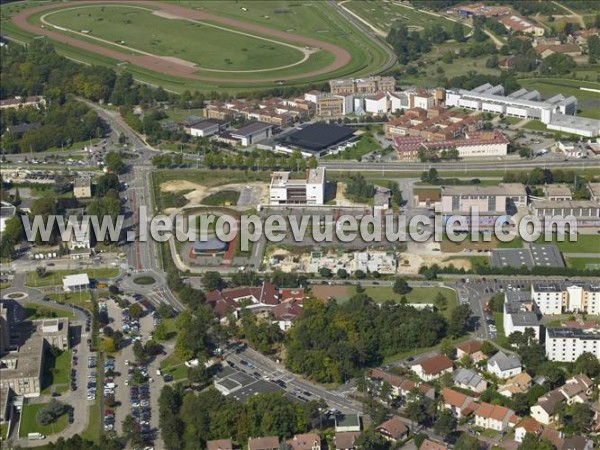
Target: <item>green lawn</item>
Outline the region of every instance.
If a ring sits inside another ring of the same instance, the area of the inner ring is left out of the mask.
[[[503,120],[510,125],[514,125],[518,123],[522,120],[521,118],[509,116],[505,116]]]
[[[38,432],[47,436],[60,432],[67,427],[67,414],[64,414],[57,419],[57,421],[52,424],[45,426],[40,425],[37,421],[36,415],[39,410],[44,408],[47,404],[25,404],[23,406],[21,418],[21,424],[19,434],[20,437],[27,437],[28,433]]]
[[[571,236],[564,236],[564,242],[558,242],[558,236],[554,235],[553,234],[551,243],[555,243],[561,252],[566,253],[600,253],[600,235],[586,234],[578,234]],[[545,241],[544,236],[541,236],[535,243],[550,243]],[[578,239],[574,242],[569,241],[572,236]],[[589,262],[593,262],[593,260],[589,260]]]
[[[97,399],[93,404],[89,406],[89,412],[88,410],[89,418],[87,429],[82,433],[82,437],[87,440],[90,440],[96,443],[100,442],[99,441],[101,430],[100,406],[99,404]]]
[[[445,233],[442,237],[442,241],[440,244],[441,251],[447,253],[454,253],[461,252],[465,249],[469,249],[473,252],[465,252],[464,256],[469,257],[471,253],[481,250],[489,250],[495,248],[522,248],[523,244],[522,240],[517,237],[507,242],[503,242],[499,240],[494,236],[491,237],[488,243],[483,240],[484,234],[480,233],[478,241],[473,241],[471,237],[468,234],[462,242],[451,241]],[[463,236],[458,235],[462,238]]]
[[[582,270],[588,270],[592,269],[595,270],[600,269],[600,258],[582,258],[566,257],[567,267],[574,268]]]
[[[68,388],[71,365],[71,356],[72,354],[70,350],[64,351],[56,358],[52,356],[49,350],[46,350],[42,378],[42,394],[49,394],[54,391],[59,392],[66,392]]]
[[[536,131],[548,131],[547,128],[546,124],[537,119],[533,119],[524,124],[522,128],[523,128]]]
[[[34,320],[48,318],[61,318],[65,317],[71,319],[72,319],[76,316],[73,313],[49,306],[40,305],[31,303],[24,303],[25,318],[29,320]]]
[[[323,159],[337,159],[359,161],[361,157],[368,153],[372,152],[376,150],[381,150],[381,147],[378,142],[375,138],[367,135],[363,135],[355,146],[351,147],[340,152],[338,154],[325,156]]]
[[[182,360],[173,354],[171,354],[160,363],[160,367],[163,373],[172,375],[174,381],[178,381],[187,378],[187,368]]]
[[[510,346],[506,337],[503,325],[503,314],[499,312],[494,312],[493,315],[497,333],[497,337],[495,340],[496,343],[502,347],[509,348]]]
[[[191,116],[198,117],[203,117],[203,108],[187,109],[175,108],[171,108],[163,111],[167,114],[168,118],[164,119],[164,121],[168,121],[181,122]]]
[[[79,292],[67,293],[64,292],[56,294],[50,294],[46,296],[54,301],[77,305],[90,310],[92,309],[92,300],[90,292]]]
[[[26,286],[35,287],[53,286],[58,285],[62,286],[62,278],[67,275],[82,273],[86,273],[91,278],[113,278],[119,276],[119,269],[115,268],[110,268],[90,269],[84,268],[77,270],[65,270],[47,271],[45,275],[41,278],[38,275],[36,271],[28,272],[27,277]]]
[[[232,190],[222,190],[224,191],[217,192],[206,197],[200,202],[204,205],[215,206],[232,206],[236,205],[240,196],[240,192]]]
[[[463,256],[455,255],[457,256],[452,256],[445,259],[444,258],[444,262],[451,262],[454,260],[465,260],[470,261],[472,269],[476,266],[489,266],[489,256]]]

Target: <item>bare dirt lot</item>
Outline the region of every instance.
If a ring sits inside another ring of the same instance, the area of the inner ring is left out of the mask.
[[[317,285],[312,287],[312,292],[315,297],[324,301],[327,301],[332,298],[340,299],[340,300],[348,298],[348,289],[346,286],[334,285]]]

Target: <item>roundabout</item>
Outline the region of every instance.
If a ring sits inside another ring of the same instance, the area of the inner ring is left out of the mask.
[[[147,275],[143,275],[145,276],[140,276],[133,278],[133,283],[142,286],[148,286],[152,285],[156,283],[156,279],[154,277]]]

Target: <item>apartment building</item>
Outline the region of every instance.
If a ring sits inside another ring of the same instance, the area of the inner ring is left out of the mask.
[[[380,92],[395,92],[395,81],[394,77],[389,77],[373,76],[368,78],[331,80],[329,83],[331,93],[334,94],[346,95],[351,94],[374,94]]]
[[[503,323],[505,335],[508,336],[517,331],[524,332],[528,327],[534,331],[536,339],[540,340],[540,324],[536,309],[535,303],[532,299],[531,294],[527,292],[517,291],[506,291],[503,309]]]
[[[546,329],[546,335],[545,346],[547,358],[552,361],[569,362],[574,362],[579,356],[585,352],[590,353],[600,360],[600,329],[596,328],[581,329],[581,328],[564,327],[562,328],[550,328]]]
[[[600,314],[600,283],[570,282],[564,284],[556,283],[534,283],[531,287],[531,298],[536,304],[540,312],[544,315],[558,315],[564,312],[579,313],[585,312],[586,313],[596,315]]]
[[[597,202],[590,200],[557,200],[553,201],[547,200],[537,201],[533,200],[530,205],[531,212],[540,219],[547,218],[556,218],[556,224],[565,224],[576,220],[578,226],[600,226],[600,206]]]
[[[290,205],[294,204],[305,205],[324,205],[326,178],[326,169],[322,167],[308,170],[306,178],[300,179],[292,179],[289,172],[274,172],[271,176],[269,204],[273,205]]]
[[[323,93],[316,97],[316,115],[320,117],[337,116],[344,116],[353,112],[354,111],[353,102],[353,95],[342,95],[327,93]]]

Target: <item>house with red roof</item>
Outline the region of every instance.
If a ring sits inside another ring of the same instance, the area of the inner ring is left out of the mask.
[[[475,424],[483,428],[499,431],[506,431],[509,426],[514,426],[518,420],[518,418],[512,410],[503,406],[490,404],[490,403],[483,402],[475,409]]]
[[[453,363],[446,355],[438,355],[420,362],[410,367],[412,371],[425,381],[431,381],[436,379],[445,373],[452,373]]]

